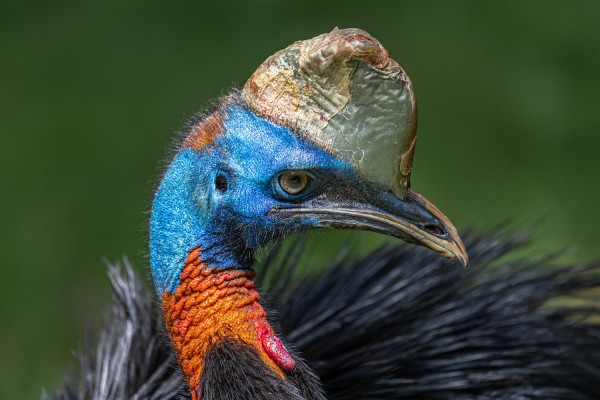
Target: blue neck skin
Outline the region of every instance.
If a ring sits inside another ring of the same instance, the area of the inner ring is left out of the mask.
[[[315,221],[307,220],[299,225],[287,226],[268,213],[273,207],[285,205],[273,195],[272,178],[281,172],[290,169],[315,169],[341,171],[345,174],[354,175],[352,169],[347,163],[304,141],[284,127],[278,126],[258,117],[247,109],[239,106],[232,106],[224,111],[223,133],[211,144],[201,150],[182,149],[171,163],[158,189],[153,203],[150,224],[150,258],[153,277],[159,297],[166,291],[172,294],[179,284],[180,276],[185,260],[192,249],[199,246],[202,250],[202,259],[213,268],[248,269],[253,261],[253,249],[271,239],[289,232],[310,227]],[[229,183],[226,191],[218,191],[215,187],[215,180],[218,175],[224,175]]]

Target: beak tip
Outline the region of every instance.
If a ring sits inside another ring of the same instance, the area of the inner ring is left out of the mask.
[[[469,263],[469,259],[468,254],[464,245],[464,244],[456,232],[453,236],[454,243],[456,247],[453,252],[454,258],[460,262],[465,269],[467,268]]]
[[[448,255],[446,255],[447,258],[458,261],[462,266],[464,269],[468,268],[469,261],[467,253],[458,251],[456,252],[452,252]]]

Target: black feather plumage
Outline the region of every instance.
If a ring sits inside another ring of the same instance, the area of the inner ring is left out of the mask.
[[[510,253],[520,243],[493,235],[466,240],[472,266],[465,270],[425,249],[406,245],[383,248],[351,263],[337,262],[317,276],[293,279],[295,264],[270,262],[267,268],[273,285],[264,285],[274,309],[278,309],[276,325],[280,326],[284,336],[320,378],[328,399],[600,399],[600,326],[583,322],[583,317],[598,313],[593,305],[574,308],[542,307],[552,297],[575,294],[600,286],[600,278],[591,267],[555,268],[550,260],[501,262],[500,258]],[[188,398],[186,384],[178,371],[158,313],[152,311],[151,296],[128,267],[122,275],[111,269],[110,274],[115,293],[112,313],[96,347],[85,347],[80,359],[81,371],[78,380],[69,379],[53,399]],[[214,348],[210,362],[227,363],[233,374],[242,374],[245,385],[262,384],[266,375],[257,376],[256,353],[234,346]],[[256,398],[320,398],[317,379],[306,368],[302,373],[274,386],[271,395]],[[294,386],[287,391],[298,395],[285,397],[277,392],[277,385]],[[210,392],[205,387],[206,399],[226,398],[218,390]],[[219,382],[219,375],[209,375],[204,378]],[[308,394],[311,388],[317,388],[313,397]],[[250,393],[239,398],[253,398]],[[237,363],[231,361],[238,354]]]
[[[282,380],[275,372],[265,365],[253,348],[241,344],[233,340],[225,340],[212,346],[205,358],[205,366],[200,385],[200,398],[209,399],[235,400],[240,399],[273,400],[325,400],[319,380],[303,361],[297,362],[295,368],[288,372],[288,380]]]
[[[113,302],[95,346],[88,340],[78,354],[80,369],[76,379],[68,377],[65,381],[64,387],[57,391],[52,398],[59,400],[76,399],[150,399],[183,398],[189,395],[171,348],[161,320],[156,312],[151,292],[143,286],[126,260],[123,270],[115,266],[109,267],[109,275],[113,289]]]

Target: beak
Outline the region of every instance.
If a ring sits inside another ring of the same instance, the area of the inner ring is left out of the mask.
[[[312,227],[328,227],[348,229],[368,230],[400,238],[406,241],[428,247],[446,258],[459,260],[466,268],[468,261],[468,257],[465,247],[454,226],[450,221],[440,210],[424,197],[409,188],[404,198],[400,199],[389,193],[378,193],[374,201],[343,201],[327,199],[316,199],[300,206],[273,209],[270,213],[284,219],[299,221],[312,221]]]

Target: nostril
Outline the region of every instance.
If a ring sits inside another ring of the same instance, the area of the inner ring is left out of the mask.
[[[439,236],[445,234],[445,232],[443,228],[442,228],[438,225],[433,224],[429,224],[429,225],[424,226],[424,230],[429,233],[435,235]]]
[[[228,186],[228,182],[226,177],[224,175],[220,174],[216,177],[215,182],[215,187],[218,192],[223,193],[227,190]]]

